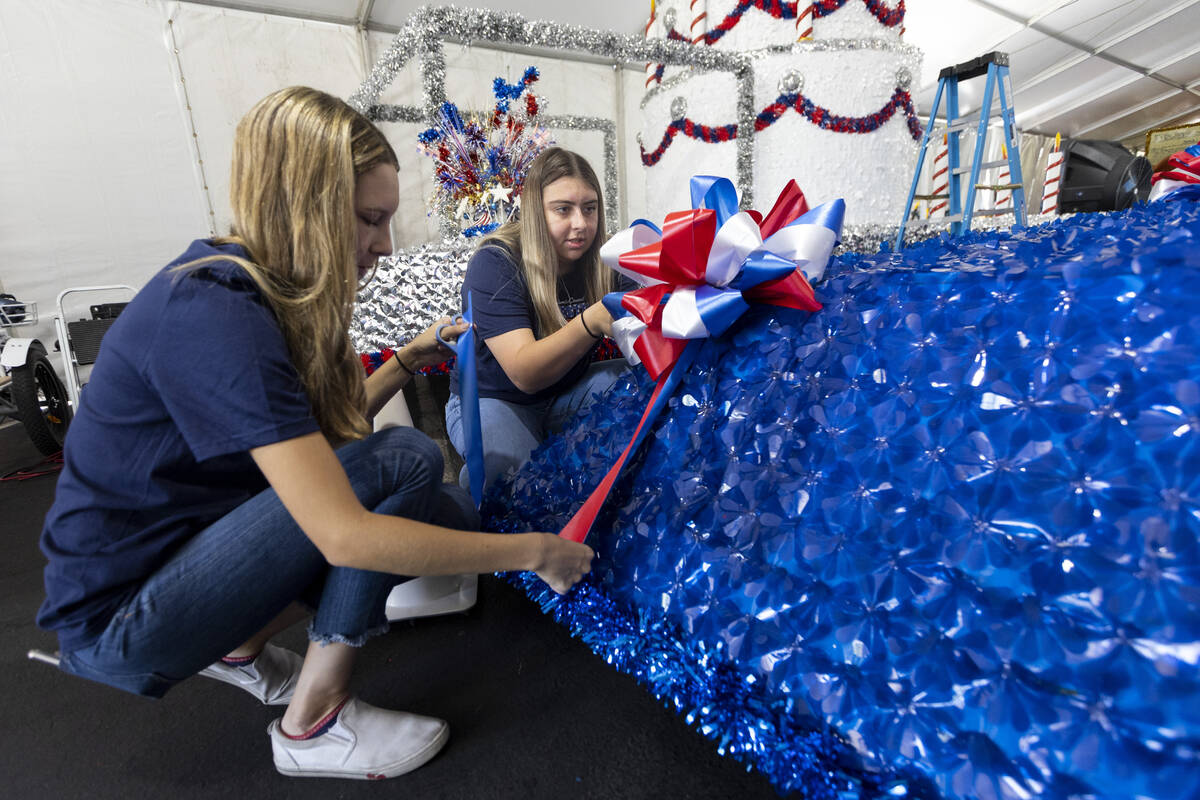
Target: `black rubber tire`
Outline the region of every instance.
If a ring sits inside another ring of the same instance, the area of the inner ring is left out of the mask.
[[[18,410],[18,415],[35,446],[43,455],[52,455],[61,451],[71,416],[71,411],[66,389],[55,372],[43,347],[37,342],[30,345],[24,366],[11,369],[13,401]]]

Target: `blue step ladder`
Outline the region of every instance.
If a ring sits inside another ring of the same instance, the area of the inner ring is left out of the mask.
[[[906,227],[916,224],[929,224],[940,220],[912,221],[909,217],[943,92],[946,96],[948,195],[930,195],[923,199],[948,199],[947,217],[952,236],[970,230],[972,215],[1015,213],[1014,229],[1026,226],[1026,215],[1019,149],[1017,144],[1008,54],[1000,52],[992,52],[968,62],[941,70],[933,104],[919,147],[919,155],[895,243],[895,250],[902,249]],[[986,82],[972,160],[969,167],[960,166],[959,135],[970,126],[967,121],[959,119],[958,82],[986,75]],[[997,161],[982,163],[985,140],[992,111],[994,93],[998,92],[1006,158]],[[974,212],[975,195],[978,188],[1012,191],[1012,209]],[[1009,168],[1010,183],[982,186],[978,184],[980,171],[1005,165]],[[969,174],[965,195],[961,182],[963,174]]]

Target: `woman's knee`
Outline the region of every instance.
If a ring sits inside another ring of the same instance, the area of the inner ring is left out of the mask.
[[[339,450],[339,456],[353,485],[364,481],[368,483],[378,480],[383,484],[380,488],[387,492],[400,485],[418,482],[428,484],[431,488],[441,483],[444,468],[442,452],[436,443],[426,435],[415,428],[399,426],[382,430]]]
[[[429,436],[415,428],[405,427],[391,429],[381,432],[385,436],[381,447],[391,453],[419,460],[426,471],[439,483],[444,471],[444,459],[441,449]]]

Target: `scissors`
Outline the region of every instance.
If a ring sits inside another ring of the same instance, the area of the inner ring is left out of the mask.
[[[468,324],[466,317],[461,314],[454,316],[450,322],[439,325],[435,330],[435,336],[438,342],[449,349],[457,351],[456,340],[446,340],[442,334],[444,329],[462,324]]]

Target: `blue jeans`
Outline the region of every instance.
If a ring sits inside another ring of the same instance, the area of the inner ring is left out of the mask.
[[[497,478],[523,465],[529,458],[531,453],[547,436],[560,430],[571,417],[591,404],[597,396],[608,390],[629,367],[623,358],[594,363],[580,380],[565,394],[527,405],[514,403],[494,398],[480,398],[480,412],[484,454],[485,488]],[[462,431],[462,408],[460,396],[451,393],[446,408],[446,427],[449,439],[458,452],[465,457],[465,443]],[[467,470],[465,465],[460,473],[460,485],[469,489]]]
[[[253,637],[293,602],[299,601],[315,610],[307,634],[312,641],[362,645],[369,636],[388,630],[384,607],[389,589],[406,578],[384,573],[330,566],[280,502],[274,490],[266,489],[196,535],[127,597],[94,643],[63,654],[60,667],[66,672],[143,695],[160,698],[174,683],[194,674]],[[372,511],[462,529],[478,529],[478,516],[468,495],[457,487],[442,485],[443,459],[437,445],[414,428],[393,427],[338,449],[338,456],[361,503]]]

